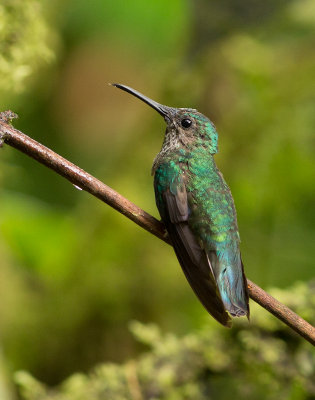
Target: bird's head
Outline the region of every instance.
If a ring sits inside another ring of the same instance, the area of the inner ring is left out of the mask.
[[[183,147],[189,150],[199,146],[205,147],[212,155],[218,152],[218,135],[214,124],[205,116],[196,110],[189,108],[176,108],[167,106],[160,104],[137,91],[125,85],[115,83],[114,86],[131,94],[146,103],[162,115],[167,125],[164,143],[171,147]]]

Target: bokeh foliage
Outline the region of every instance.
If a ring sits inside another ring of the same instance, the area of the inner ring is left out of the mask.
[[[3,0],[0,5],[0,84],[2,96],[2,102],[4,96],[12,97],[12,94],[20,93],[27,88],[26,79],[35,74],[44,63],[50,62],[54,57],[54,53],[49,44],[49,38],[52,35],[44,18],[42,6],[37,0]]]
[[[124,1],[66,1],[6,0],[0,4],[0,69],[1,109],[11,108],[21,116],[14,125],[84,168],[157,217],[150,173],[152,160],[161,146],[164,124],[158,115],[135,99],[106,85],[116,81],[127,84],[168,105],[196,107],[214,121],[219,132],[219,154],[216,161],[232,189],[238,212],[244,262],[248,277],[264,287],[273,286],[286,287],[298,280],[307,281],[314,276],[315,238],[315,186],[314,137],[315,123],[314,64],[315,6],[313,0],[269,1],[158,1],[148,6],[146,0]],[[127,329],[129,321],[134,319],[146,323],[155,322],[161,329],[180,335],[203,326],[208,317],[190,290],[170,248],[86,193],[77,191],[67,182],[15,150],[6,146],[0,150],[0,313],[2,357],[0,369],[9,372],[25,369],[45,383],[54,384],[76,371],[86,371],[104,360],[118,362],[137,355],[141,349]],[[210,320],[211,332],[223,332]],[[262,309],[254,308],[252,315],[263,313]]]
[[[119,400],[135,399],[188,400],[225,399],[232,395],[235,400],[247,398],[258,400],[307,400],[315,397],[315,354],[312,350],[311,345],[296,335],[289,332],[285,326],[266,312],[262,312],[255,304],[250,328],[245,320],[232,330],[206,325],[198,331],[181,337],[171,334],[163,334],[156,325],[143,325],[138,322],[130,323],[131,329],[136,338],[151,349],[136,360],[131,360],[121,365],[110,363],[100,365],[89,375],[75,374],[62,383],[58,389],[49,389],[25,372],[16,373],[16,379],[25,400],[71,400],[91,399],[100,400],[104,399]],[[313,282],[309,286],[300,283],[286,291],[275,290],[274,293],[280,300],[285,301],[299,313],[315,324],[315,295]]]

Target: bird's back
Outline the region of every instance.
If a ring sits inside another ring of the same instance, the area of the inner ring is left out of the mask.
[[[191,276],[190,271],[193,267],[191,261],[199,260],[199,269],[206,274],[202,277],[202,272],[198,279],[204,279],[207,273],[213,277],[216,295],[229,313],[234,316],[248,315],[248,298],[245,278],[239,248],[239,237],[234,203],[230,191],[221,174],[217,168],[211,155],[201,148],[184,156],[177,151],[165,158],[156,169],[155,178],[155,188],[157,204],[162,218],[166,225],[173,243],[178,258],[188,280],[198,296],[210,313],[214,314],[205,303],[204,298],[207,294],[205,288],[196,287],[195,279],[198,272],[194,271],[194,277]]]
[[[249,315],[247,287],[239,248],[240,240],[238,229],[236,212],[231,192],[222,175],[215,164],[213,157],[203,149],[197,149],[188,160],[188,166],[186,184],[189,207],[191,211],[188,223],[192,231],[207,253],[216,279],[223,302],[227,310],[234,316]]]

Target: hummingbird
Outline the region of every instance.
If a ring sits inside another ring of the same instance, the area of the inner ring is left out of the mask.
[[[218,151],[218,134],[214,125],[208,118],[195,109],[170,107],[160,104],[128,86],[115,83],[114,86],[140,99],[159,113],[166,121],[166,130],[161,150],[154,159],[152,170],[154,177],[154,185],[156,204],[182,269],[191,287],[207,311],[221,324],[228,327],[232,325],[232,317],[249,316],[249,301],[247,284],[240,252],[240,239],[235,206],[231,192],[214,160],[214,156]]]

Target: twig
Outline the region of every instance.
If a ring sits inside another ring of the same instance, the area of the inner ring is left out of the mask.
[[[167,243],[170,244],[164,225],[152,216],[94,177],[51,150],[12,127],[9,123],[11,119],[16,116],[10,112],[0,113],[0,144],[3,142],[23,152],[64,177],[77,187],[90,193],[109,205],[146,230]],[[248,279],[248,284],[249,294],[252,299],[315,346],[315,328],[287,307],[274,298]]]

